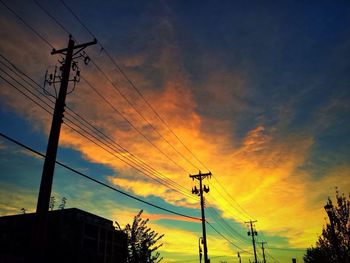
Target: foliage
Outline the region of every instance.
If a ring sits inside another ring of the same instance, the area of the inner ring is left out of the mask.
[[[336,189],[336,204],[334,205],[329,197],[326,207],[330,210],[327,213],[330,222],[323,229],[322,234],[317,241],[316,246],[308,249],[304,257],[304,263],[350,263],[350,220],[349,216],[350,202],[350,194],[348,199],[344,194],[342,196]]]
[[[50,199],[49,206],[49,210],[53,211],[55,206],[56,201],[55,200],[55,196],[51,196]]]
[[[59,209],[63,210],[64,209],[65,209],[66,204],[67,200],[66,196],[65,198],[64,196],[61,200],[61,204],[59,205]]]
[[[164,244],[156,244],[164,235],[160,235],[153,230],[147,226],[149,219],[144,220],[141,217],[143,210],[142,210],[134,217],[133,225],[127,224],[124,230],[128,237],[128,263],[154,263],[159,262],[164,258],[160,258],[160,253],[155,251]]]

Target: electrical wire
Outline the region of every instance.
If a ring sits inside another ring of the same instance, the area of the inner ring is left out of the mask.
[[[114,60],[106,50],[101,46],[111,60],[116,66],[120,72],[126,79],[129,83],[141,97],[145,102],[152,110],[156,115],[163,123],[169,130],[179,141],[193,156],[196,160],[208,170],[209,170],[191,151],[180,139],[173,131],[169,126],[154,109],[151,105],[144,97],[142,94],[121,68]],[[11,9],[1,0],[0,0],[3,5],[9,10],[28,27],[40,38],[47,44],[52,48],[54,47],[32,27],[23,19],[16,13]],[[65,32],[69,33],[61,23],[52,16],[35,0],[34,0],[39,7],[44,10],[46,14],[52,18]],[[75,15],[75,16],[78,20],[91,35],[93,35],[89,29],[85,26],[83,24],[81,20]],[[229,197],[232,198],[221,185],[220,185],[224,190]],[[69,7],[61,0],[61,1],[69,10]],[[243,211],[244,211],[242,207],[236,202],[242,210]],[[74,13],[70,8],[70,12]],[[219,181],[215,180],[219,183],[220,184]],[[160,132],[159,135],[161,135]]]
[[[18,19],[25,25],[38,37],[44,42],[52,49],[54,49],[54,46],[46,39],[36,30],[28,23],[16,12],[11,8],[2,1],[4,0],[0,0],[1,3]]]
[[[164,178],[161,178],[153,173],[158,179],[154,178],[137,167],[134,166],[135,162],[127,156],[121,156],[128,159],[127,161],[121,159],[119,156],[115,155],[114,150],[110,145],[105,143],[98,138],[97,137],[75,123],[67,117],[66,118],[68,121],[82,130],[104,145],[103,147],[98,143],[90,138],[84,135],[83,133],[79,132],[78,133],[88,139],[95,144],[111,154],[140,172],[161,184],[162,184],[186,196],[196,200],[198,200],[188,193],[187,194],[187,189],[183,190],[179,188],[185,188],[158,172]],[[52,109],[54,108],[45,102],[39,97],[35,94],[30,91],[30,90],[20,83],[17,80],[13,79],[16,83],[20,85],[42,102],[44,103]],[[81,123],[83,123],[79,119],[72,115],[68,111],[68,114]],[[40,86],[40,85],[30,78],[36,85]],[[10,63],[4,56],[0,55],[1,57],[5,59]],[[104,147],[105,146],[113,151],[112,152]],[[12,64],[11,65],[18,70],[20,70]],[[33,100],[21,92],[25,96],[33,101]],[[131,165],[128,161],[134,162]],[[45,94],[39,93],[43,96]],[[77,131],[75,128],[74,130],[76,133]],[[74,128],[71,125],[70,128]],[[9,75],[6,72],[4,73]],[[2,64],[4,62],[0,62]],[[17,90],[19,89],[15,87]],[[20,73],[24,74],[23,72]],[[48,97],[43,97],[46,98]],[[148,171],[149,173],[149,168]]]
[[[93,178],[92,177],[85,174],[59,161],[55,162],[62,167],[63,167],[72,172],[81,176],[86,179],[87,179],[112,190],[130,198],[158,209],[163,211],[169,213],[194,220],[197,221],[201,221],[201,219],[196,217],[191,216],[171,210],[149,202],[137,197],[118,189],[98,180]],[[1,132],[0,131],[0,136],[22,147],[35,154],[44,158],[45,158],[45,155],[22,143],[8,136]]]
[[[248,251],[241,248],[235,244],[221,233],[209,222],[207,221],[205,222],[218,234],[228,242],[232,245],[240,250],[239,252],[250,254],[252,254],[252,253]]]
[[[122,68],[115,60],[108,51],[102,44],[100,40],[97,44],[101,46],[101,51],[103,51],[117,69],[129,84],[146,104],[157,117],[174,136],[180,143],[191,155],[194,159],[206,169],[210,172],[210,169],[189,149],[172,129],[169,125],[160,115],[137,87],[135,84],[124,71]],[[92,37],[97,39],[96,35],[92,32],[73,10],[68,5],[64,0],[59,0],[63,5],[71,14]],[[229,194],[226,190],[216,178],[214,178],[223,190],[230,198],[249,218],[254,218]],[[179,154],[194,167],[198,169],[198,167],[191,162],[183,155],[172,145],[156,130],[152,124],[151,125],[152,129],[159,135]],[[119,93],[134,109],[142,118],[150,124],[147,120],[134,106],[120,90],[116,87]],[[230,202],[228,202],[232,207],[238,211]],[[115,86],[113,82],[109,81]]]
[[[177,136],[169,126],[161,117],[138,89],[135,85],[122,69],[116,62],[109,53],[102,45],[99,41],[99,45],[101,46],[101,50],[104,50],[106,54],[119,71],[145,102],[157,116],[167,127],[170,131],[186,149],[190,152],[192,156],[208,170],[209,170],[193,153],[187,146],[183,144],[182,140]],[[194,165],[191,161],[182,154],[152,125],[137,109],[133,104],[121,91],[107,76],[102,70],[101,68],[97,67],[111,83],[117,91],[138,114],[142,119],[148,123],[152,128],[166,143],[189,163],[194,167],[198,169],[198,167]],[[46,14],[48,16],[63,29],[66,33],[71,34],[67,28],[61,23],[52,15],[42,5],[37,2],[37,0],[33,0]],[[64,1],[60,1],[68,10],[78,21],[89,33],[92,37],[97,38],[82,21]],[[241,209],[244,212],[249,216],[245,209],[234,199],[230,196],[224,187],[220,183],[216,178],[214,178],[219,185],[224,191]],[[237,208],[236,208],[222,195],[220,191],[216,191],[225,199],[225,201],[229,204],[235,209],[239,212]],[[96,65],[96,63],[92,62]]]
[[[68,29],[67,31],[67,28],[54,17],[45,7],[36,0],[33,0],[38,7],[48,16],[58,25],[59,25],[60,28],[69,35],[72,35]]]

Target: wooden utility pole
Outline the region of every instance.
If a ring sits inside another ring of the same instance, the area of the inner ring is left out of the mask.
[[[210,189],[204,185],[204,187],[203,188],[202,180],[205,178],[211,177],[212,176],[211,172],[202,174],[200,170],[198,174],[194,175],[190,175],[190,178],[199,180],[199,191],[195,186],[192,190],[192,194],[196,194],[196,195],[200,196],[201,211],[202,223],[203,241],[204,259],[204,263],[209,263],[210,261],[208,258],[207,242],[206,237],[206,231],[204,206],[204,202],[203,191],[207,193],[208,193]]]
[[[266,263],[265,253],[265,249],[264,244],[266,244],[266,242],[262,241],[264,242],[257,242],[261,244],[263,259],[263,263]]]
[[[60,78],[60,89],[56,100],[50,133],[47,146],[46,155],[44,163],[36,210],[37,220],[37,234],[39,250],[40,250],[38,257],[43,261],[44,255],[44,248],[46,240],[47,230],[47,218],[50,200],[55,165],[58,146],[61,127],[63,120],[65,104],[71,68],[73,59],[83,56],[79,53],[86,47],[97,43],[96,39],[93,41],[88,43],[76,45],[70,36],[67,48],[57,50],[53,49],[51,53],[52,55],[57,54],[64,54],[65,58],[60,68],[62,74]]]
[[[256,232],[253,228],[253,223],[257,222],[256,220],[252,221],[252,220],[249,221],[244,223],[251,225],[250,226],[250,231],[248,231],[248,236],[252,236],[252,241],[254,253],[255,262],[253,263],[258,263],[257,260],[256,248],[255,243],[255,238],[253,237],[257,236],[257,230]]]

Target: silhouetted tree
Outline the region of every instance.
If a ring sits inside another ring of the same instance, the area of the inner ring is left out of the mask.
[[[323,229],[322,234],[317,241],[316,246],[308,249],[304,257],[304,263],[350,263],[350,220],[349,216],[350,204],[350,194],[348,200],[345,195],[340,195],[337,189],[336,191],[336,203],[334,206],[330,197],[325,207],[329,221]]]
[[[64,197],[61,199],[61,204],[59,205],[59,209],[63,210],[64,209],[66,205],[67,199],[68,198]]]
[[[124,230],[128,237],[128,263],[154,263],[159,262],[164,258],[160,258],[160,253],[155,251],[164,244],[156,244],[164,235],[160,235],[153,230],[147,226],[149,219],[144,220],[141,217],[143,210],[142,210],[134,217],[133,225],[127,224]]]
[[[55,196],[52,196],[50,197],[49,208],[52,212],[53,211],[55,206]]]

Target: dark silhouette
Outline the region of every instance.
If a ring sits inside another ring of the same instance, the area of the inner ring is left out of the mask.
[[[164,258],[160,258],[160,253],[155,251],[164,244],[157,245],[157,242],[165,235],[160,235],[153,230],[147,226],[149,219],[144,220],[141,217],[143,210],[141,210],[134,218],[133,225],[127,224],[124,231],[127,235],[128,239],[128,256],[127,263],[154,263],[159,262]]]
[[[328,216],[329,222],[323,229],[322,234],[319,238],[316,244],[316,247],[308,248],[304,258],[304,263],[350,263],[350,220],[349,216],[350,204],[350,194],[348,200],[345,195],[340,195],[337,189],[336,191],[336,204],[334,205],[329,197],[327,203],[324,207]]]
[[[60,206],[59,204],[59,209],[62,209],[60,210],[65,209],[66,204],[67,202],[67,198],[66,197],[62,197],[61,202]]]
[[[112,221],[75,208],[61,209],[48,212],[48,224],[47,241],[42,249],[45,251],[45,262],[56,263],[123,263],[127,262],[127,235],[122,231],[115,229]],[[35,226],[36,218],[36,213],[18,214],[17,215],[0,217],[0,263],[26,263],[37,262],[34,250],[37,246],[31,242],[33,234],[36,234]]]

